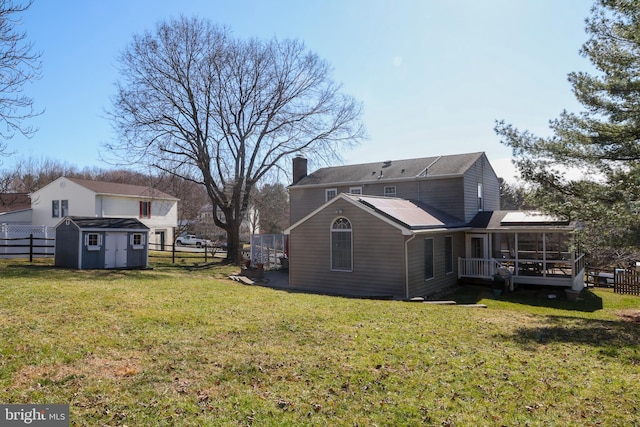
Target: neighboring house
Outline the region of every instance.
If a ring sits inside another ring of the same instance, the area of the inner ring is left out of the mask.
[[[2,193],[0,196],[0,224],[31,224],[31,201],[28,193]]]
[[[61,177],[31,194],[32,224],[55,226],[64,218],[70,216],[104,218],[136,218],[149,229],[149,245],[151,249],[163,249],[165,244],[171,244],[174,239],[174,229],[177,225],[178,217],[177,210],[178,199],[167,194],[149,187],[64,177]]]
[[[136,218],[110,218],[78,217],[70,216],[59,222],[56,228],[56,245],[54,261],[56,267],[62,267],[80,269],[146,268],[148,264],[149,238],[149,229]]]
[[[484,152],[324,168],[307,176],[306,159],[299,157],[293,161],[293,184],[289,187],[291,225],[286,231],[289,236],[289,288],[335,294],[356,296],[408,298],[433,295],[463,279],[491,280],[501,267],[514,269],[514,283],[530,283],[582,288],[582,258],[569,250],[574,225],[531,213],[499,211],[499,181]]]

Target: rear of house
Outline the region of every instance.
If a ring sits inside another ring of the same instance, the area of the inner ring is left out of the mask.
[[[285,231],[289,236],[289,287],[295,289],[354,296],[406,298],[431,296],[463,280],[477,278],[490,281],[498,268],[508,268],[511,260],[520,282],[580,288],[581,256],[569,254],[570,224],[559,230],[556,223],[536,224],[542,244],[536,246],[530,260],[524,258],[527,235],[520,229],[520,258],[507,260],[493,257],[499,242],[492,246],[493,239],[519,237],[496,234],[489,223],[482,225],[478,220],[499,211],[499,181],[484,153],[463,154],[325,168],[307,175],[307,160],[299,157],[293,160],[293,183],[290,187],[290,216],[292,225]],[[525,275],[527,265],[541,269],[539,275]],[[552,241],[557,243],[557,259],[551,259]]]

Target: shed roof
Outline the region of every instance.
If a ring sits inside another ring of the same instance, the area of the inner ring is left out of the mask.
[[[321,168],[303,178],[291,187],[297,187],[311,185],[322,185],[338,183],[357,183],[384,180],[393,180],[423,177],[434,177],[452,175],[461,175],[469,169],[484,154],[483,152],[427,157],[421,158],[389,161]]]
[[[147,198],[178,200],[178,199],[166,193],[151,187],[118,183],[111,182],[97,181],[75,178],[65,177],[70,181],[82,186],[98,194],[105,195],[112,195],[127,196]]]
[[[137,219],[133,218],[104,218],[71,216],[64,219],[60,222],[63,223],[68,219],[77,225],[79,229],[116,229],[139,230],[149,230],[149,228]]]

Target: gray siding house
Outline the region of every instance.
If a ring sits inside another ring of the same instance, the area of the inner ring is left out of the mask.
[[[547,284],[582,289],[580,256],[569,250],[574,225],[532,214],[500,212],[499,181],[484,152],[324,168],[307,175],[307,160],[298,156],[293,162],[293,184],[289,187],[291,225],[286,231],[289,241],[289,288],[347,296],[410,298],[418,296],[428,297],[465,279],[491,280],[499,269],[512,268],[515,283]]]
[[[136,219],[132,218],[104,218],[82,217],[66,217],[56,225],[56,243],[54,261],[55,266],[60,267],[80,269],[105,269],[144,268],[148,267],[149,228]]]

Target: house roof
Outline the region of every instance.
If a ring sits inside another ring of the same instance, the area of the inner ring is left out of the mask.
[[[388,197],[362,196],[347,195],[351,198],[409,229],[414,230],[440,228],[453,228],[466,226],[465,222],[446,213],[431,207],[422,202]]]
[[[71,216],[62,220],[61,223],[69,219],[81,229],[111,229],[144,230],[148,230],[149,228],[135,218],[104,218]]]
[[[527,229],[535,230],[538,229],[559,229],[572,230],[576,229],[577,224],[566,219],[552,216],[536,211],[485,211],[479,213],[470,221],[469,226],[473,228],[492,230]]]
[[[315,215],[320,211],[335,203],[339,200],[345,200],[379,218],[402,231],[406,235],[410,235],[421,230],[433,230],[466,227],[467,225],[464,221],[431,207],[424,203],[397,198],[378,196],[365,196],[341,193],[285,230],[286,234]]]
[[[28,193],[0,193],[0,213],[17,211],[31,208],[31,200]]]
[[[303,178],[291,187],[314,185],[322,185],[342,183],[360,183],[384,180],[390,180],[409,179],[421,177],[432,177],[456,175],[461,175],[469,169],[484,154],[483,152],[428,157],[412,159],[400,160],[321,168]]]
[[[90,180],[66,177],[68,180],[86,188],[100,195],[106,195],[127,196],[144,198],[159,199],[180,200],[170,195],[151,187],[135,185]]]

